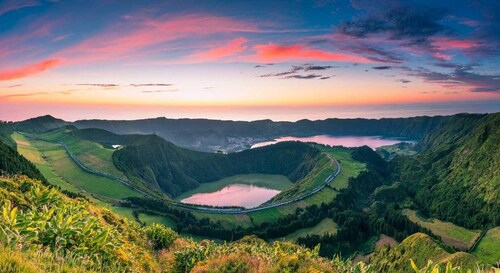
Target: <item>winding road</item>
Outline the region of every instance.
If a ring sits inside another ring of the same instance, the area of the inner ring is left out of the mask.
[[[292,199],[287,200],[274,203],[267,203],[254,208],[221,208],[201,206],[186,204],[170,200],[164,200],[175,206],[183,208],[207,213],[224,214],[239,214],[263,210],[282,206],[300,201],[317,193],[333,181],[339,174],[341,170],[341,165],[337,160],[329,156],[332,161],[336,166],[337,170],[325,179],[325,181],[319,186],[303,194]],[[90,173],[112,179],[129,187],[140,193],[152,198],[151,195],[139,189],[128,181],[110,174],[95,170],[85,165],[78,159],[64,142],[56,142],[63,147],[71,159],[81,168],[85,171]],[[48,142],[52,142],[42,139],[37,139]]]

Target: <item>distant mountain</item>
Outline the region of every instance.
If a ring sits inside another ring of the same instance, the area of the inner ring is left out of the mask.
[[[427,215],[458,224],[470,228],[482,228],[487,225],[500,225],[500,113],[485,115],[458,115],[424,137],[419,145],[421,153],[414,157],[397,157],[390,162],[391,173],[394,181],[400,182],[407,187],[417,204]]]
[[[107,130],[117,134],[156,134],[180,146],[203,151],[216,151],[220,149],[231,151],[243,150],[260,141],[267,140],[281,136],[308,136],[324,134],[333,135],[380,136],[414,139],[419,139],[424,135],[448,121],[451,117],[436,116],[436,117],[395,118],[373,119],[330,119],[313,121],[307,120],[302,120],[295,122],[274,122],[270,120],[248,121],[232,121],[197,119],[175,119],[159,118],[127,121],[113,120],[82,120],[72,123],[79,128],[98,128]]]
[[[69,123],[61,119],[57,119],[50,115],[42,116],[15,123],[12,129],[14,130],[21,131],[29,133],[40,133],[45,132],[52,129],[59,128],[68,124]]]

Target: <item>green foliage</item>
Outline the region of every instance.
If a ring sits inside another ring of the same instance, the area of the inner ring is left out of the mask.
[[[76,201],[62,195],[56,189],[44,187],[41,183],[23,176],[10,178],[0,177],[0,197],[3,201],[0,205],[0,248],[14,255],[28,256],[40,262],[34,264],[42,267],[36,272],[67,272],[64,266],[54,265],[63,263],[70,268],[79,268],[91,271],[116,272],[133,269],[139,272],[145,272],[144,266],[136,260],[150,260],[149,247],[138,240],[142,231],[105,210],[99,209],[85,201]],[[10,256],[4,256],[0,263],[11,261]],[[153,262],[150,267],[155,268]],[[134,240],[133,245],[129,240]]]
[[[425,136],[419,145],[421,150],[420,154],[412,158],[402,157],[397,157],[390,162],[390,169],[393,181],[399,181],[409,189],[410,196],[413,196],[419,208],[427,215],[473,229],[483,228],[489,225],[496,226],[500,223],[500,171],[500,113],[487,115],[458,115],[454,117],[440,128]]]
[[[472,272],[477,273],[487,272],[478,266],[477,268],[473,269],[465,269],[460,266],[456,266],[454,268],[452,264],[453,263],[449,262],[444,266],[445,265],[434,264],[430,259],[428,262],[424,267],[420,268],[418,267],[412,259],[410,259],[411,266],[415,273],[474,273]]]
[[[145,227],[143,229],[148,238],[152,243],[153,247],[157,250],[164,249],[168,248],[176,239],[178,235],[171,229],[164,226],[160,224],[153,224]]]
[[[21,249],[31,249],[37,245],[48,247],[53,252],[71,252],[76,255],[80,255],[85,258],[92,258],[97,263],[112,263],[113,252],[119,247],[120,243],[115,236],[111,235],[112,230],[101,225],[97,219],[90,217],[82,203],[67,203],[58,195],[54,189],[45,191],[34,185],[30,191],[25,193],[26,197],[34,201],[24,210],[19,210],[9,200],[5,201],[2,207],[2,217],[0,221],[0,239],[5,245],[12,248],[21,246]]]
[[[5,175],[10,174],[21,174],[29,176],[29,177],[45,181],[43,176],[35,166],[35,165],[22,156],[18,154],[16,150],[0,141],[0,175],[3,174]]]
[[[475,270],[476,268],[489,269],[490,267],[476,257],[466,253],[462,252],[451,253],[445,250],[442,245],[427,235],[420,233],[416,233],[402,241],[399,245],[393,248],[384,247],[374,253],[371,259],[375,272],[399,272],[403,273],[422,272],[436,272],[434,270],[442,270],[441,267],[460,266],[455,269],[458,270],[449,272],[466,272],[465,270]],[[433,260],[435,263],[429,263],[429,260]],[[437,271],[440,272],[447,272],[449,271]],[[409,266],[411,260],[411,267]],[[439,267],[441,269],[434,269]]]

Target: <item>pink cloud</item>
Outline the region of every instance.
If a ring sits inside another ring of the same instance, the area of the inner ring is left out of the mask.
[[[306,46],[295,44],[297,45],[280,45],[272,43],[264,44],[255,45],[254,48],[256,51],[256,60],[260,62],[299,61],[325,61],[348,62],[371,63],[372,61],[364,57],[353,55],[334,52],[311,48]]]
[[[146,54],[151,47],[160,46],[164,43],[186,38],[196,37],[217,34],[221,34],[243,32],[257,32],[258,28],[253,24],[226,17],[211,16],[203,15],[190,15],[171,18],[159,19],[158,20],[147,18],[132,22],[132,25],[126,23],[116,26],[63,51],[58,54],[71,62],[79,63],[83,62],[112,60],[118,58],[131,56],[129,54]]]
[[[453,57],[451,55],[443,54],[445,53],[436,52],[432,54],[434,55],[433,56],[438,59],[442,60],[446,60],[447,61],[452,59]]]
[[[0,71],[0,81],[4,81],[16,79],[25,77],[40,73],[44,71],[62,65],[62,59],[47,59],[42,61],[24,66],[19,68],[4,71]]]
[[[447,39],[449,38],[437,38],[432,40],[432,45],[438,49],[440,50],[461,49],[465,49],[472,48],[478,46],[478,42],[471,40]]]
[[[243,45],[248,41],[244,38],[240,37],[231,41],[223,46],[222,47],[214,48],[210,50],[203,52],[199,52],[192,57],[200,60],[207,61],[214,60],[233,55],[240,52],[244,51],[247,47]]]

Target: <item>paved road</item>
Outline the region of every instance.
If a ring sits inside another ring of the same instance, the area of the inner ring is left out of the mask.
[[[264,204],[258,207],[246,209],[244,208],[219,208],[191,205],[169,200],[164,200],[175,206],[187,209],[209,213],[222,214],[238,214],[251,212],[264,210],[266,209],[278,207],[293,203],[304,199],[315,194],[320,191],[329,184],[341,172],[341,165],[336,159],[329,157],[336,164],[337,170],[325,179],[325,181],[319,186],[299,196],[292,199],[273,203]],[[79,167],[88,172],[97,175],[109,178],[119,182],[131,188],[144,195],[151,197],[151,195],[137,188],[131,183],[128,181],[110,174],[95,170],[83,164],[73,153],[66,144],[62,142],[58,142],[66,151],[70,157]],[[47,140],[40,139],[40,140],[47,141]]]

